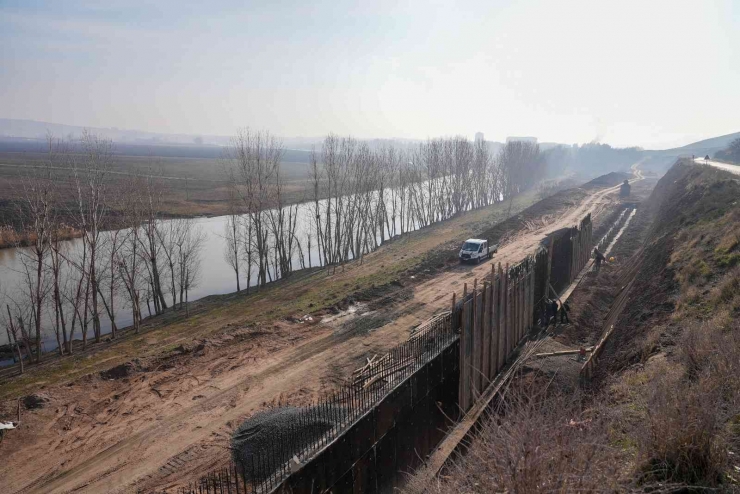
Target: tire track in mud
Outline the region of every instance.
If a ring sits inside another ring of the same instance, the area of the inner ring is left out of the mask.
[[[142,449],[147,442],[152,443],[156,437],[162,439],[163,443],[155,451],[163,446],[170,451],[173,444],[167,440],[181,423],[191,421],[200,414],[207,413],[227,403],[238,394],[240,388],[262,382],[261,390],[269,379],[284,373],[287,367],[299,367],[318,355],[336,349],[356,336],[350,332],[333,332],[321,338],[310,340],[293,351],[283,359],[276,362],[258,373],[240,380],[206,397],[203,404],[196,404],[170,417],[163,423],[157,423],[107,448],[89,460],[59,474],[47,481],[41,480],[22,488],[18,492],[40,493],[53,492],[63,492],[85,488],[92,488],[96,480],[82,481],[82,477],[98,476],[115,482],[117,475],[113,475],[117,470],[120,476],[128,462],[119,462],[117,455],[125,453],[130,446],[143,455]],[[191,434],[191,444],[197,440],[195,436],[208,437],[217,427],[203,427],[201,434]],[[240,406],[258,405],[262,401],[262,397],[256,396],[251,400],[241,401]],[[119,492],[107,481],[95,489],[105,486],[107,492]],[[120,485],[130,484],[134,478],[126,475]],[[166,464],[172,456],[171,452],[161,464]],[[270,391],[278,391],[282,386],[276,386]],[[235,414],[240,416],[242,411]],[[109,465],[112,460],[115,464]]]

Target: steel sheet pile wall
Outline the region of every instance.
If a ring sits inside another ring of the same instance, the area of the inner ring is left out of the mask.
[[[532,325],[534,308],[535,268],[535,256],[531,256],[511,269],[492,266],[490,277],[479,287],[476,279],[471,293],[467,294],[467,284],[464,285],[463,302],[460,307],[461,314],[459,404],[462,411],[468,411],[474,402],[512,356],[514,349],[525,336]]]
[[[591,216],[590,213],[580,221],[579,227],[571,232],[570,243],[571,241],[571,259],[570,263],[571,267],[568,284],[574,280],[589,260],[591,252],[592,232],[592,227]]]
[[[557,293],[561,293],[576,277],[586,264],[590,256],[592,241],[592,225],[590,213],[581,220],[579,227],[574,227],[561,230],[550,235],[549,242],[552,255],[550,278],[550,284]]]
[[[447,429],[458,419],[457,392],[459,377],[459,342],[456,341],[429,362],[410,375],[391,392],[346,431],[282,484],[276,492],[284,493],[341,492],[362,493],[391,492],[394,487],[400,486],[407,477],[407,472],[413,471],[444,437]]]

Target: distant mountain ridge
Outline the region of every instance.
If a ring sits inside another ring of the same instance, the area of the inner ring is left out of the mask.
[[[113,128],[86,127],[22,119],[0,118],[0,136],[7,143],[9,139],[29,139],[33,140],[44,139],[48,131],[56,136],[65,138],[69,137],[78,138],[84,129],[88,129],[119,144],[131,145],[130,154],[141,154],[133,151],[139,146],[149,149],[153,146],[178,147],[183,146],[188,148],[184,153],[189,157],[196,148],[204,148],[194,152],[198,156],[207,157],[219,155],[220,151],[208,150],[209,147],[221,147],[229,145],[231,137],[214,135],[172,134]],[[712,154],[728,146],[731,141],[740,136],[740,131],[699,141],[676,148],[661,150],[645,150],[647,155],[671,156]],[[286,150],[308,151],[313,147],[320,149],[324,137],[281,137]],[[391,142],[402,147],[412,147],[424,140],[418,139],[362,139],[373,147],[380,146]],[[562,145],[570,148],[570,144],[544,143],[539,144],[542,150]],[[494,151],[499,149],[504,143],[489,141]],[[183,154],[170,149],[169,154],[178,155]]]
[[[735,133],[729,134],[712,138],[707,139],[690,144],[677,149],[686,149],[709,148],[724,148],[728,146],[734,139],[740,138],[740,131]]]
[[[84,129],[88,129],[104,137],[123,143],[175,144],[200,145],[228,145],[230,137],[224,136],[206,136],[183,134],[171,134],[112,128],[106,128],[86,127],[29,120],[0,118],[0,136],[27,139],[43,139],[49,131],[56,136],[65,138],[70,136],[77,138],[81,135]]]

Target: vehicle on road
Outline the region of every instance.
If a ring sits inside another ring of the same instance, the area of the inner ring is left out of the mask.
[[[473,262],[478,263],[482,260],[491,258],[492,254],[497,253],[498,244],[489,245],[488,240],[471,238],[465,241],[459,253],[459,258],[461,263],[468,262]]]

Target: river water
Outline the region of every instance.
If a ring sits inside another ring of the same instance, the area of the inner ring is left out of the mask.
[[[232,293],[236,291],[235,273],[224,257],[226,227],[228,222],[228,216],[192,219],[192,221],[205,233],[205,242],[201,251],[201,266],[197,285],[189,291],[189,300],[193,301],[209,295]],[[0,249],[0,306],[4,311],[8,296],[16,300],[23,300],[21,289],[24,275],[23,260],[30,253],[29,248]],[[298,206],[298,215],[296,227],[296,235],[303,249],[305,267],[309,265],[307,247],[309,233],[312,238],[311,260],[314,267],[319,264],[319,252],[316,246],[313,204],[303,203]],[[119,329],[132,325],[132,314],[125,292],[121,286],[115,302],[116,325]],[[53,329],[53,313],[50,306],[45,312],[43,319],[44,332],[42,345],[42,350],[47,352],[56,349],[58,345]],[[72,259],[82,248],[82,239],[73,239],[63,242],[62,249]],[[109,334],[111,325],[103,304],[99,302],[102,334]],[[293,270],[301,269],[300,256],[296,251],[293,256]],[[0,345],[9,342],[4,326],[0,334]],[[257,284],[257,266],[251,272],[251,286]],[[242,289],[246,288],[246,272],[241,272],[240,277]],[[145,318],[148,314],[146,301],[142,300],[141,305],[142,313]],[[75,339],[82,339],[79,323],[75,330]],[[396,218],[395,232],[400,233],[400,218]],[[72,315],[71,305],[67,304],[64,315]],[[169,306],[172,301],[172,295],[166,292],[165,298]],[[326,208],[326,200],[318,204],[323,212]],[[0,366],[12,364],[11,360],[0,361]],[[386,203],[390,207],[390,194],[386,194]],[[413,223],[407,230],[414,230],[419,226]],[[92,322],[87,337],[92,338]],[[391,237],[392,232],[385,232],[385,239]],[[162,220],[162,225],[166,227],[167,220]]]

